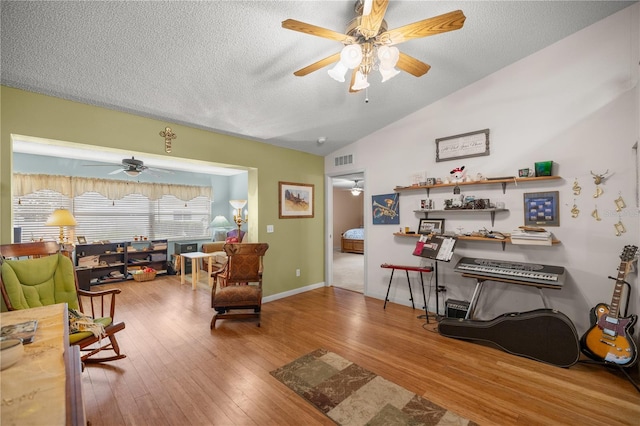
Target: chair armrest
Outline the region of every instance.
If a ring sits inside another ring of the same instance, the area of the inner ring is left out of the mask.
[[[89,298],[90,314],[93,318],[102,317],[111,317],[113,320],[115,313],[115,295],[121,293],[121,289],[113,289],[98,291],[89,291],[78,289],[78,298],[80,309],[83,313],[87,313],[83,306],[82,297]]]

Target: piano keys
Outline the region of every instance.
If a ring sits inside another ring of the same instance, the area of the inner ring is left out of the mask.
[[[566,272],[564,267],[548,265],[529,263],[466,257],[464,257],[456,264],[454,271],[458,272],[519,281],[530,283],[537,283],[556,286],[561,286],[564,284]]]

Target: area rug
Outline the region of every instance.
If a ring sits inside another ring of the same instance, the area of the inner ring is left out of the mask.
[[[382,426],[405,425],[474,425],[476,424],[455,414],[335,354],[324,349],[320,349],[303,356],[286,365],[271,372],[273,376],[309,402],[339,425],[361,425]]]

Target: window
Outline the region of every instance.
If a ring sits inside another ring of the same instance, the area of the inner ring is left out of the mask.
[[[58,192],[50,190],[39,190],[30,194],[14,197],[13,207],[14,213],[14,226],[22,228],[22,242],[41,239],[50,240],[57,240],[60,228],[43,226],[53,209],[62,207],[70,210],[79,223],[72,232],[65,230],[65,236],[81,235],[86,237],[87,241],[105,240],[116,241],[131,240],[136,236],[144,236],[150,239],[165,239],[189,237],[194,238],[209,238],[210,208],[211,202],[209,197],[198,196],[187,202],[183,201],[172,195],[164,195],[156,201],[142,194],[130,194],[118,200],[111,200],[96,192],[86,192],[72,199]]]

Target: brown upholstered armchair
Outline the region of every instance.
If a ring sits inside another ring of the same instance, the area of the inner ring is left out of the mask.
[[[258,318],[258,326],[260,326],[260,318],[262,298],[262,288],[263,258],[270,245],[263,243],[226,243],[223,248],[228,257],[227,263],[221,270],[211,273],[214,280],[211,303],[216,312],[211,321],[210,328],[215,330],[215,324],[218,319],[247,318]],[[242,312],[232,313],[231,310],[242,310]]]
[[[204,253],[211,253],[215,254],[211,257],[206,257],[202,258],[202,263],[201,268],[203,271],[207,271],[209,262],[212,262],[212,271],[216,271],[222,268],[226,264],[226,260],[227,255],[224,251],[224,245],[227,244],[223,241],[218,241],[214,242],[203,243],[200,250]]]

